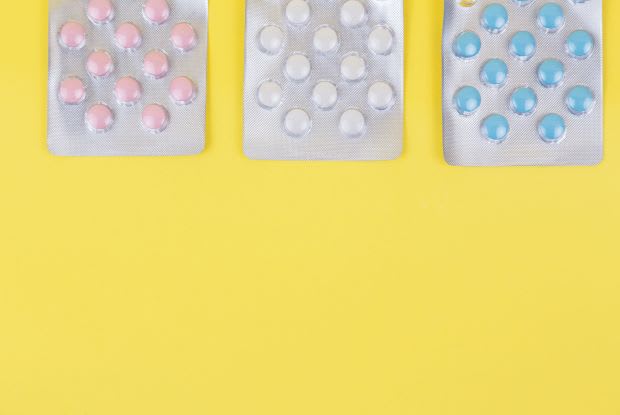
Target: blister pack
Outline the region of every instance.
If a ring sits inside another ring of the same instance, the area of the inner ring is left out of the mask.
[[[380,160],[397,158],[402,152],[403,111],[403,0],[246,0],[246,48],[244,110],[244,152],[252,159],[296,160]]]
[[[603,153],[602,0],[445,0],[443,60],[444,71],[443,90],[444,152],[448,164],[474,166],[531,165],[588,165],[600,163]]]
[[[59,155],[125,156],[134,155],[158,156],[194,154],[202,151],[205,145],[207,36],[208,0],[49,0],[48,147],[52,153]]]

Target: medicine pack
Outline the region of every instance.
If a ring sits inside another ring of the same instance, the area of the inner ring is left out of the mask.
[[[294,160],[379,160],[397,158],[402,152],[403,117],[403,0],[246,0],[246,37],[244,111],[244,152],[251,159]]]
[[[135,155],[156,156],[192,154],[201,152],[205,146],[207,37],[208,0],[49,0],[48,147],[52,153],[59,155],[124,156]]]
[[[443,83],[444,154],[448,164],[472,166],[532,165],[589,165],[599,163],[603,156],[602,0],[445,0],[443,51],[444,78]]]

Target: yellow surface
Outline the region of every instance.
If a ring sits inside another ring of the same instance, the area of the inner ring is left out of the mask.
[[[441,0],[407,1],[407,81],[406,152],[398,161],[373,163],[292,163],[248,161],[241,153],[241,113],[244,13],[242,0],[211,0],[210,90],[207,151],[199,156],[172,158],[59,158],[47,154],[45,140],[47,13],[44,0],[2,2],[0,92],[0,415],[30,415],[307,415],[620,415],[620,258],[616,236],[620,235],[620,84],[614,68],[620,67],[620,2],[606,0],[606,160],[594,168],[454,168],[442,160],[440,105],[440,56]]]

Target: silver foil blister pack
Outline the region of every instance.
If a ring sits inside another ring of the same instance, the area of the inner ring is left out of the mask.
[[[398,158],[402,151],[403,117],[403,0],[246,0],[246,36],[244,112],[244,152],[251,159],[294,160],[382,160]]]
[[[53,154],[72,156],[158,156],[196,154],[204,149],[205,143],[207,50],[208,40],[208,0],[49,0],[48,147]]]
[[[603,152],[602,0],[445,0],[443,47],[443,88],[444,152],[448,164],[471,166],[533,165],[591,165],[601,162]]]

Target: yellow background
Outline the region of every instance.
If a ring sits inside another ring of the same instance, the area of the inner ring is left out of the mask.
[[[300,163],[248,161],[241,153],[244,1],[211,0],[208,147],[200,156],[169,158],[59,158],[46,152],[47,9],[45,1],[2,1],[0,88],[0,415],[173,415],[355,415],[620,415],[620,270],[617,237],[620,233],[620,79],[614,70],[620,66],[620,2],[606,0],[606,158],[601,166],[582,168],[459,168],[447,166],[442,157],[440,105],[440,41],[442,0],[406,1],[407,65],[406,153],[397,161],[370,163]]]

